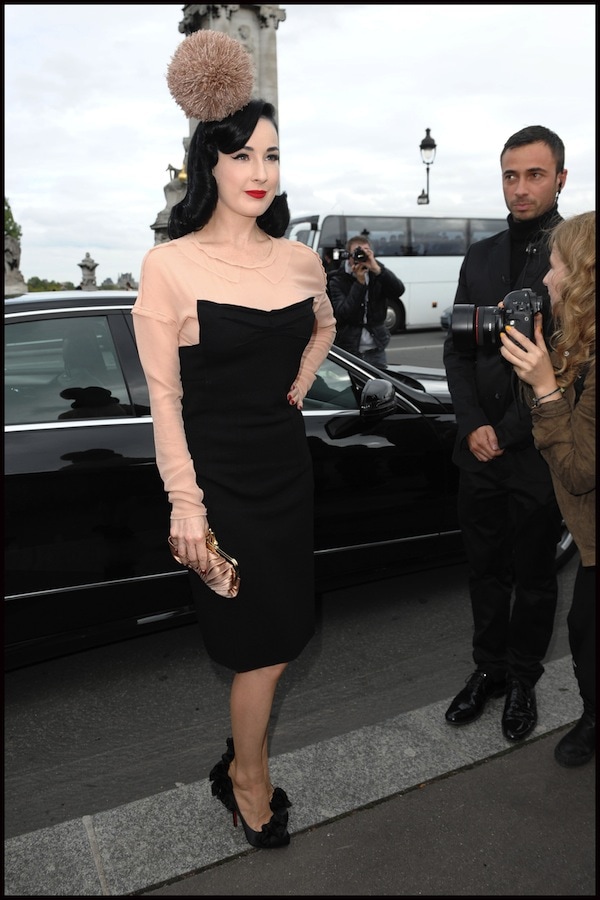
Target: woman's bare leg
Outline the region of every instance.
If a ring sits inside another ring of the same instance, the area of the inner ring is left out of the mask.
[[[269,804],[272,792],[268,764],[268,728],[275,690],[286,664],[277,665],[235,674],[231,688],[230,707],[235,756],[230,765],[229,772],[234,787],[236,800],[246,823],[255,831],[260,831],[263,824],[270,821],[272,814]]]

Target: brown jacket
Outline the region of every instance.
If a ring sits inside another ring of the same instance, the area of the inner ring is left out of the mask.
[[[577,403],[574,386],[569,387],[561,398],[532,409],[533,433],[535,444],[548,464],[560,510],[579,550],[582,564],[588,566],[595,566],[596,496],[596,467],[595,462],[596,430],[595,379],[595,359],[586,373],[583,390]]]

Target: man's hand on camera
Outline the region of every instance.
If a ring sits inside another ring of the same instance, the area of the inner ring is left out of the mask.
[[[354,260],[351,256],[351,266],[353,274],[361,284],[365,282],[365,273],[370,272],[377,277],[381,272],[381,268],[374,256],[372,249],[368,246],[363,246],[362,249],[367,259]]]

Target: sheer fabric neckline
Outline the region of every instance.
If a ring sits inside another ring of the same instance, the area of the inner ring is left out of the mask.
[[[201,231],[193,233],[192,238],[195,246],[211,259],[238,268],[254,269],[269,266],[274,260],[276,253],[276,242],[269,236],[266,237],[269,245],[266,256],[261,254],[260,258],[255,261],[248,263],[234,261],[226,256],[223,251],[215,249],[212,244],[202,242],[199,237]]]

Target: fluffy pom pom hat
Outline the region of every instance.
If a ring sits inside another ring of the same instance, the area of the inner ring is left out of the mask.
[[[246,106],[252,96],[254,81],[254,71],[252,59],[241,43],[222,32],[201,29],[185,38],[175,52],[168,67],[166,78],[170,92],[187,117],[204,122],[221,120]]]

